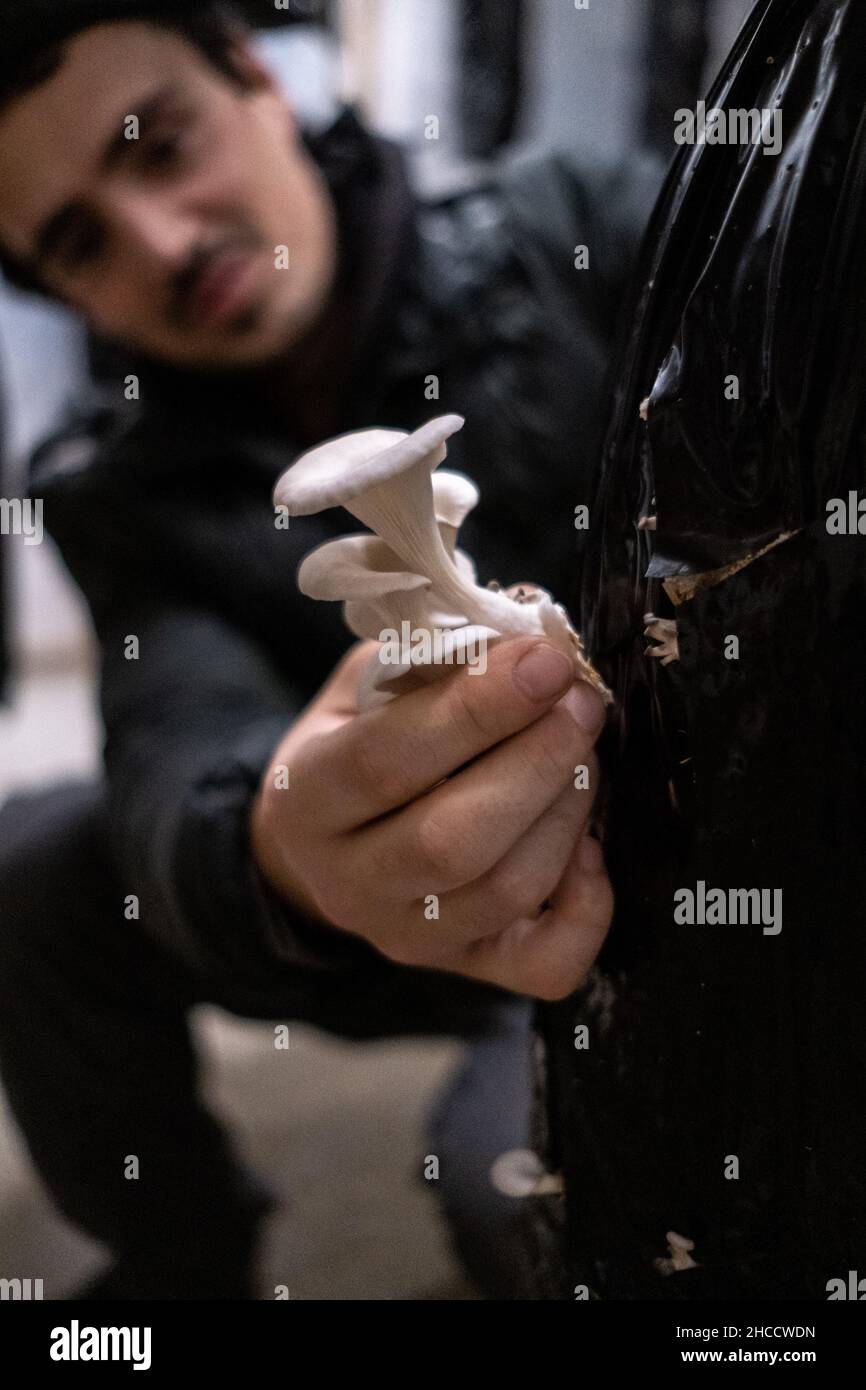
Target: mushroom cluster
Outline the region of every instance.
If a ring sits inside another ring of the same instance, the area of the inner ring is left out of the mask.
[[[456,544],[460,526],[479,499],[478,488],[464,475],[437,468],[447,455],[447,439],[464,425],[463,418],[453,414],[432,419],[412,433],[374,428],[337,437],[305,453],[279,478],[273,500],[291,516],[310,515],[340,504],[369,529],[369,533],[338,538],[313,550],[300,565],[298,580],[301,591],[313,599],[343,602],[346,625],[357,636],[380,642],[357,693],[359,709],[375,705],[465,659],[468,653],[509,635],[544,635],[573,659],[576,677],[591,682],[609,703],[612,696],[588,660],[564,609],[543,589],[523,583],[504,590],[497,585],[479,586],[472,561]],[[385,635],[399,633],[405,637],[396,656]]]

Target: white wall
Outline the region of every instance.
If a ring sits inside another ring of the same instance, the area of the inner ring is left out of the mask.
[[[3,287],[0,291],[0,378],[4,400],[4,494],[19,497],[24,487],[25,458],[54,422],[66,403],[75,398],[84,377],[82,330],[68,315],[38,300]],[[80,653],[87,626],[82,602],[67,579],[52,544],[46,539],[42,545],[25,546],[21,537],[8,537],[7,557],[11,555],[12,644],[26,662],[56,660],[60,653]]]
[[[633,0],[590,0],[589,10],[577,10],[573,0],[527,0],[528,38],[527,65],[527,90],[521,136],[528,143],[557,148],[600,150],[612,155],[626,151],[635,127],[640,92],[632,83],[635,55],[642,36],[641,6]]]

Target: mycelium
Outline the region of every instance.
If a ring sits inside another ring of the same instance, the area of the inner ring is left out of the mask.
[[[384,633],[411,632],[412,640],[395,660],[381,644],[360,684],[359,707],[376,704],[464,659],[467,651],[507,636],[542,635],[572,658],[576,679],[588,680],[609,703],[612,695],[586,657],[582,643],[563,608],[545,591],[531,584],[479,586],[471,559],[456,547],[459,528],[480,497],[470,479],[450,471],[434,472],[447,455],[447,439],[464,425],[462,417],[453,414],[431,420],[412,433],[373,428],[341,436],[306,452],[277,482],[273,500],[292,516],[309,515],[341,504],[372,533],[345,537],[323,544],[306,557],[297,574],[300,590],[314,599],[343,602],[345,621],[355,635],[385,643]]]

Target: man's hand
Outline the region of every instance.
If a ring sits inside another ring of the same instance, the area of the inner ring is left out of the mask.
[[[492,647],[484,676],[462,669],[359,715],[354,694],[372,643],[354,648],[276,750],[251,816],[253,851],[264,874],[289,901],[368,941],[395,963],[448,970],[542,999],[563,998],[581,983],[602,945],[612,915],[613,899],[599,844],[585,834],[598,776],[593,747],[604,720],[599,696],[585,683],[572,684],[571,663],[543,639],[519,638]],[[575,768],[588,767],[589,790],[576,789]]]

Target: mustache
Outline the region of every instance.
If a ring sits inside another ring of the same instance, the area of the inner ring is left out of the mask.
[[[195,248],[186,264],[175,276],[169,289],[168,312],[169,321],[175,326],[183,327],[189,316],[192,301],[202,277],[215,259],[227,253],[261,251],[263,243],[260,236],[251,229],[243,229],[222,237],[219,241]]]

